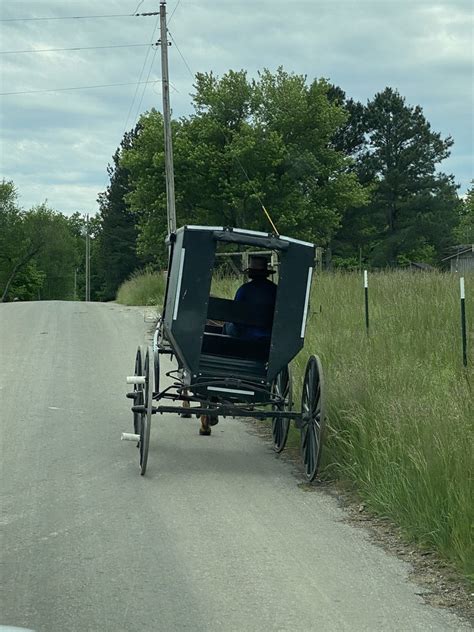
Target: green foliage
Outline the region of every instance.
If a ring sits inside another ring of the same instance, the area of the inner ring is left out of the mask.
[[[126,305],[136,305],[140,306],[145,305],[161,306],[162,304],[165,290],[166,280],[163,273],[157,273],[150,269],[145,270],[133,273],[128,280],[121,284],[117,293],[117,302]]]
[[[100,222],[98,237],[95,246],[95,264],[92,269],[98,273],[95,282],[97,294],[104,300],[110,300],[114,298],[119,286],[141,263],[136,251],[137,231],[135,224],[135,218],[126,203],[126,197],[130,190],[128,182],[129,174],[128,170],[120,164],[120,158],[124,150],[131,147],[136,134],[135,130],[124,136],[120,147],[113,156],[113,164],[107,167],[110,183],[105,192],[98,195]]]
[[[1,300],[5,301],[15,297],[24,300],[51,299],[72,299],[74,295],[74,278],[84,254],[84,238],[82,233],[81,220],[77,214],[70,219],[42,204],[26,211],[18,207],[16,190],[12,182],[3,181],[0,186],[0,284]]]
[[[334,261],[344,267],[352,267],[355,262],[381,267],[411,260],[438,263],[446,254],[447,249],[463,236],[463,241],[472,234],[472,213],[459,201],[453,177],[437,172],[438,166],[449,154],[453,141],[433,132],[420,106],[410,107],[396,90],[387,87],[364,106],[345,95],[341,89],[322,79],[308,82],[306,77],[279,69],[274,73],[264,69],[255,80],[249,80],[245,71],[230,71],[220,78],[210,73],[197,73],[193,95],[194,115],[172,122],[178,226],[188,223],[239,226],[260,230],[272,229],[262,206],[268,210],[279,232],[308,239],[334,252]],[[114,175],[125,172],[129,177],[118,195],[133,215],[121,207],[118,213],[130,228],[134,220],[138,231],[137,253],[165,267],[166,251],[163,242],[167,231],[163,128],[162,116],[153,110],[141,117],[140,123],[117,154]]]
[[[41,243],[37,236],[30,234],[25,225],[25,212],[17,205],[18,195],[13,182],[3,180],[0,187],[0,301],[7,301],[11,285],[19,272],[25,273],[24,269],[41,248]]]
[[[388,87],[364,107],[349,100],[343,104],[349,109],[351,126],[342,136],[342,140],[355,149],[356,168],[360,181],[369,185],[371,203],[365,207],[355,206],[347,210],[333,246],[339,256],[350,257],[362,253],[365,261],[379,267],[396,264],[401,260],[414,260],[432,263],[441,260],[455,240],[454,230],[458,220],[460,203],[452,176],[436,172],[437,165],[448,156],[453,142],[451,138],[442,139],[440,134],[433,132],[420,107],[408,107],[398,92]],[[360,144],[361,129],[365,131],[365,142]],[[336,92],[337,98],[344,98]]]
[[[368,145],[363,157],[364,168],[375,181],[373,200],[368,210],[378,234],[372,248],[371,259],[375,265],[394,264],[400,254],[415,252],[431,244],[441,258],[452,237],[452,231],[455,225],[458,200],[452,177],[436,172],[436,165],[449,156],[449,150],[453,143],[451,138],[442,139],[440,135],[432,131],[419,106],[409,107],[397,91],[387,88],[381,93],[377,94],[367,107]]]
[[[459,223],[455,230],[455,235],[456,239],[459,244],[474,244],[474,180],[473,180],[465,198],[459,208]]]
[[[130,146],[122,152],[119,161],[120,167],[128,172],[128,193],[124,193],[124,198],[129,208],[134,215],[138,231],[137,252],[142,257],[150,257],[163,266],[166,261],[166,251],[164,243],[167,231],[165,171],[163,129],[163,120],[161,115],[153,109],[150,113],[142,116],[136,129],[136,133]],[[174,123],[173,128],[180,127],[181,123]]]
[[[77,261],[75,249],[76,243],[70,229],[68,219],[63,215],[43,205],[35,207],[25,214],[24,221],[25,233],[32,243],[42,244],[34,258],[35,264],[44,275],[44,281],[41,291],[41,298],[45,300],[72,299],[74,287],[74,271]]]
[[[338,226],[344,209],[350,205],[366,203],[367,196],[350,167],[350,160],[332,144],[332,138],[347,116],[342,107],[328,99],[329,84],[323,80],[308,85],[304,77],[287,73],[280,68],[274,75],[265,69],[255,81],[249,81],[244,71],[228,73],[219,79],[211,73],[199,73],[196,77],[194,101],[195,115],[173,123],[173,136],[176,194],[178,224],[195,223],[240,226],[260,230],[272,230],[261,205],[267,208],[279,231],[327,243]],[[165,251],[160,245],[166,232],[166,198],[164,174],[163,124],[161,115],[153,111],[142,117],[131,147],[123,152],[120,163],[130,174],[130,192],[125,198],[138,219],[140,252],[165,263]]]
[[[43,271],[39,270],[36,261],[31,261],[21,268],[15,276],[10,286],[9,293],[10,297],[23,301],[36,300],[41,298],[41,292],[47,275]]]

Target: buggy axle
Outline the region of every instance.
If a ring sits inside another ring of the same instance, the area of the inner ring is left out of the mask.
[[[300,412],[292,411],[283,411],[273,410],[263,411],[243,409],[231,406],[220,406],[213,403],[212,407],[193,407],[186,410],[191,414],[200,416],[203,415],[219,415],[225,417],[246,417],[258,419],[277,418],[301,420],[302,416]],[[181,414],[184,409],[180,406],[154,406],[152,409],[152,414],[174,413]],[[132,406],[132,412],[142,414],[146,413],[146,407],[142,405]]]

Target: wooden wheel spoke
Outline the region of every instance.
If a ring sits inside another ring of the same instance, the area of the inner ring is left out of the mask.
[[[273,404],[273,410],[281,412],[289,409],[290,405],[291,379],[288,368],[284,368],[276,377],[273,384],[273,392],[275,399],[280,401]],[[274,451],[278,453],[282,451],[285,447],[288,435],[290,423],[289,419],[282,417],[274,417],[272,420],[272,427],[273,447]]]
[[[319,359],[312,355],[308,361],[306,368],[303,387],[302,402],[301,408],[303,417],[301,427],[301,451],[307,480],[312,481],[316,476],[320,460],[321,453],[322,437],[324,426],[324,385],[321,366]]]

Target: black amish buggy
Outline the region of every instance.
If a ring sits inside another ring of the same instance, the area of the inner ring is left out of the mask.
[[[198,226],[184,226],[168,238],[170,253],[163,312],[156,329],[152,347],[139,347],[136,355],[134,375],[126,379],[135,389],[126,395],[133,400],[134,434],[123,433],[122,438],[138,442],[141,475],[146,471],[152,415],[166,413],[190,413],[215,419],[219,416],[271,419],[274,450],[281,453],[286,443],[291,419],[301,432],[301,451],[306,477],[310,482],[316,476],[320,459],[325,412],[322,368],[318,357],[312,355],[307,362],[302,391],[301,410],[295,411],[293,405],[291,375],[289,363],[303,347],[308,312],[315,253],[314,244],[283,236],[237,228]],[[217,264],[216,250],[233,245],[263,249],[277,254],[278,274],[275,302],[271,309],[211,295],[212,276]],[[249,340],[226,334],[225,323],[268,328],[269,339]],[[166,374],[173,379],[171,384],[160,389],[160,357],[163,353],[176,357],[178,368]]]

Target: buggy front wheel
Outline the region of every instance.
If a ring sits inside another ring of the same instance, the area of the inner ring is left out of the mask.
[[[272,392],[273,396],[279,398],[280,402],[273,405],[274,411],[280,411],[291,410],[292,406],[292,378],[289,366],[285,366],[276,377],[273,383]],[[280,453],[284,448],[286,444],[290,425],[290,419],[283,417],[274,417],[272,420],[272,428],[273,448],[275,452]]]
[[[304,377],[301,410],[302,417],[301,422],[301,451],[306,477],[309,482],[313,481],[318,471],[320,462],[325,419],[325,389],[321,362],[317,356],[311,356],[308,361]]]
[[[150,436],[151,423],[153,399],[155,370],[154,363],[154,355],[153,348],[149,346],[146,353],[144,368],[145,379],[144,392],[144,411],[141,417],[140,438],[139,443],[140,465],[140,474],[144,475],[146,471],[148,455]]]
[[[139,346],[136,353],[134,371],[134,376],[143,376],[144,363],[145,357],[145,349],[143,346]],[[144,393],[142,384],[134,384],[133,401],[133,406],[140,406],[144,404]],[[133,412],[133,418],[134,434],[140,434],[140,431],[142,414],[138,412]]]

